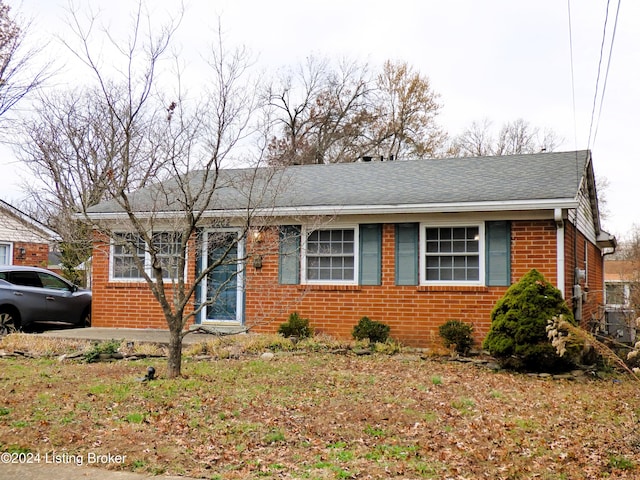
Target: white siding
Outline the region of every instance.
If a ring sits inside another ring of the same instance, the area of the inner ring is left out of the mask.
[[[15,242],[38,243],[49,243],[49,239],[45,233],[40,231],[33,226],[22,222],[2,209],[0,209],[0,242]]]
[[[576,225],[578,229],[591,243],[596,244],[596,234],[593,216],[593,211],[587,190],[583,183],[578,196],[579,204],[576,213]]]

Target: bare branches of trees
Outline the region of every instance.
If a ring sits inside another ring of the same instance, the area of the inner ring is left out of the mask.
[[[267,86],[266,96],[268,104],[272,109],[275,122],[280,128],[281,134],[270,141],[269,150],[271,161],[277,164],[307,164],[340,162],[345,157],[355,158],[363,136],[362,124],[366,115],[366,105],[371,86],[366,76],[368,67],[354,62],[342,61],[334,70],[328,60],[309,56],[305,63],[293,69],[282,70],[279,76],[271,85]]]
[[[453,139],[449,147],[449,156],[466,157],[496,155],[506,155],[538,153],[544,151],[553,151],[563,142],[554,131],[533,126],[530,122],[520,119],[503,124],[496,135],[493,131],[493,123],[486,118],[481,121],[475,121],[464,131]]]
[[[440,106],[427,78],[415,71],[405,63],[387,61],[378,74],[372,75],[368,65],[344,61],[334,67],[328,60],[309,57],[304,64],[294,69],[283,70],[278,78],[268,87],[266,96],[280,131],[269,144],[271,162],[279,164],[301,164],[346,162],[355,161],[364,155],[397,158],[402,156],[417,158],[435,156],[444,143],[445,136],[435,121]]]
[[[156,24],[140,2],[132,16],[128,40],[121,41],[107,31],[97,30],[97,16],[84,20],[71,11],[71,22],[76,42],[66,43],[92,74],[93,82],[90,86],[73,91],[41,95],[35,115],[21,126],[26,143],[21,156],[40,183],[32,192],[57,220],[59,231],[67,227],[66,243],[92,241],[85,235],[92,230],[98,245],[102,242],[106,251],[94,250],[94,256],[113,257],[110,274],[122,279],[134,278],[145,283],[163,313],[171,334],[167,376],[180,376],[182,340],[187,323],[202,311],[215,306],[218,295],[240,275],[246,253],[241,246],[252,224],[257,197],[263,196],[269,179],[267,174],[256,180],[250,168],[242,175],[227,175],[222,172],[242,142],[255,133],[256,86],[248,83],[247,75],[252,59],[246,49],[227,50],[220,36],[214,38],[199,95],[195,98],[184,95],[180,59],[171,53],[179,21],[171,19],[165,26]],[[218,219],[204,216],[216,204],[219,190],[233,189],[246,200],[246,209],[233,218]],[[99,59],[101,48],[96,48],[95,37],[119,54],[119,70],[103,65]],[[158,76],[160,62],[172,62],[176,67],[174,77]],[[197,272],[187,267],[190,253],[198,252],[204,259]],[[216,269],[230,274],[213,288],[208,276]],[[93,209],[96,204],[104,205],[113,215],[105,216]],[[194,307],[196,293],[204,284],[206,290]],[[210,230],[216,225],[225,227],[220,231]]]
[[[39,48],[28,48],[25,43],[29,23],[21,22],[11,15],[11,7],[0,0],[0,119],[13,107],[30,92],[40,86],[51,75],[48,64],[39,67],[35,65],[35,59],[41,51]]]
[[[417,159],[436,156],[443,144],[446,136],[436,123],[436,117],[441,106],[437,102],[438,96],[432,89],[429,80],[404,62],[396,62],[386,61],[376,80],[376,98],[374,104],[375,120],[371,127],[371,145],[386,158],[394,158],[405,157]]]

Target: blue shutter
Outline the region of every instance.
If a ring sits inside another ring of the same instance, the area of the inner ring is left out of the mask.
[[[301,230],[299,226],[284,226],[280,228],[279,249],[279,284],[300,284],[300,269],[301,241],[300,234]]]
[[[367,224],[365,225],[360,225],[359,240],[360,245],[359,258],[359,285],[381,285],[381,237],[382,230],[380,224]]]
[[[412,223],[407,224],[397,224],[395,235],[395,269],[396,285],[418,285],[418,266],[419,246],[418,242],[419,234],[419,228],[418,224]]]
[[[511,282],[510,265],[510,244],[511,236],[510,223],[507,221],[491,221],[485,223],[486,257],[486,285],[491,286],[509,286]]]

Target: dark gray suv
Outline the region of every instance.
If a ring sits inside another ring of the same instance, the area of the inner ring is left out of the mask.
[[[30,325],[35,322],[62,322],[82,326],[90,326],[91,320],[91,291],[81,289],[60,276],[48,270],[34,267],[6,266],[0,266],[0,336]]]

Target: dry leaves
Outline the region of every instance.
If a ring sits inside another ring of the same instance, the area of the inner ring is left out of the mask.
[[[640,476],[640,395],[635,383],[625,380],[554,381],[502,372],[494,373],[475,366],[408,356],[366,356],[312,354],[279,356],[269,362],[254,358],[185,363],[185,378],[173,380],[162,379],[163,366],[155,363],[160,379],[145,384],[137,381],[151,362],[79,364],[61,364],[52,360],[3,359],[0,371],[0,449],[4,451],[29,450],[34,452],[105,453],[128,455],[125,465],[110,466],[155,474],[162,472],[206,478],[352,478],[549,479],[636,478]]]

